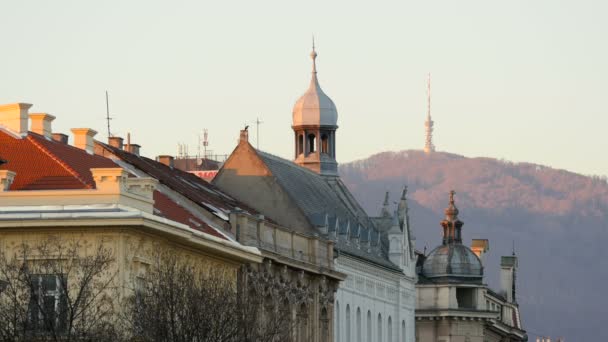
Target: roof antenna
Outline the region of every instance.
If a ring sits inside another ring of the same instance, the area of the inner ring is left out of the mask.
[[[264,122],[260,120],[259,117],[257,117],[255,122],[256,126],[256,149],[259,150],[259,126]],[[313,39],[314,41],[314,38]],[[314,43],[313,44],[314,46]]]
[[[112,136],[111,134],[110,125],[110,121],[113,119],[110,117],[109,110],[109,99],[108,92],[106,89],[105,93],[106,97],[106,116],[107,126],[108,138]]]
[[[517,255],[515,253],[515,242],[513,239],[512,244],[513,244],[512,247],[512,254],[513,256]]]

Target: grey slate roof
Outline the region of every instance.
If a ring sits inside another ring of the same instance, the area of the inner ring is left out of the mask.
[[[288,160],[257,150],[256,152],[269,169],[277,181],[304,214],[310,223],[319,230],[328,223],[328,236],[336,241],[336,249],[340,252],[372,262],[395,271],[401,271],[398,267],[388,260],[387,255],[388,245],[385,237],[378,238],[379,233],[374,224],[338,176],[334,178],[326,178]],[[365,245],[368,241],[368,234],[371,235],[371,243],[375,248],[380,240],[380,251],[373,247],[369,253],[366,246],[359,247],[356,241],[351,240],[358,232],[361,237],[361,244]],[[350,228],[349,236],[346,236],[349,224]]]

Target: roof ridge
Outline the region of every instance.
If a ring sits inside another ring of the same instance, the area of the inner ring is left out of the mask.
[[[32,135],[28,134],[27,138],[30,142],[53,160],[55,161],[79,181],[87,188],[91,189],[94,187],[89,184],[83,179],[82,179],[80,174],[75,170],[56,155],[51,152],[43,145],[34,139]],[[27,132],[30,133],[32,132]]]

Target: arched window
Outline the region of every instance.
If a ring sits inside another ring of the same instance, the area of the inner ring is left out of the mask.
[[[321,152],[327,154],[329,149],[329,141],[327,134],[322,134],[321,137]]]
[[[346,309],[346,313],[345,320],[346,318],[345,326],[346,330],[345,334],[346,338],[346,341],[351,341],[351,324],[350,319],[351,321],[350,312],[350,307],[347,303]]]
[[[378,314],[377,331],[377,342],[382,342],[382,319],[381,314]]]
[[[406,326],[405,321],[402,321],[402,341],[405,342],[407,341],[406,328]]]
[[[357,308],[356,319],[357,340],[357,342],[362,342],[362,331],[361,324],[362,326],[361,316],[361,312],[360,308]]]
[[[367,342],[372,342],[372,322],[371,311],[368,310],[367,317]]]
[[[392,319],[389,315],[388,319],[387,336],[387,341],[389,342],[393,342],[392,339]]]
[[[340,342],[340,329],[341,325],[340,318],[340,306],[338,301],[336,301],[335,312],[336,312],[335,325],[336,339],[335,337],[336,342]]]
[[[298,155],[304,153],[304,135],[299,133],[297,141],[298,145],[297,151]]]
[[[316,151],[316,138],[314,134],[309,134],[308,137],[308,148],[310,153],[312,153]]]

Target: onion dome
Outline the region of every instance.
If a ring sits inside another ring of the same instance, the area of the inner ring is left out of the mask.
[[[458,219],[458,215],[459,211],[455,205],[454,200],[455,191],[451,191],[449,204],[445,211],[446,218],[441,222],[444,235],[442,245],[436,248],[426,257],[422,266],[422,275],[428,278],[434,278],[438,280],[457,281],[466,281],[481,282],[483,271],[482,263],[476,254],[468,247],[462,244],[462,240],[461,229],[464,223]]]
[[[298,99],[293,108],[293,126],[337,126],[337,110],[334,103],[323,91],[320,86],[317,78],[316,61],[317,53],[313,45],[313,50],[310,55],[313,61],[313,65],[312,76],[309,87],[305,93]]]

